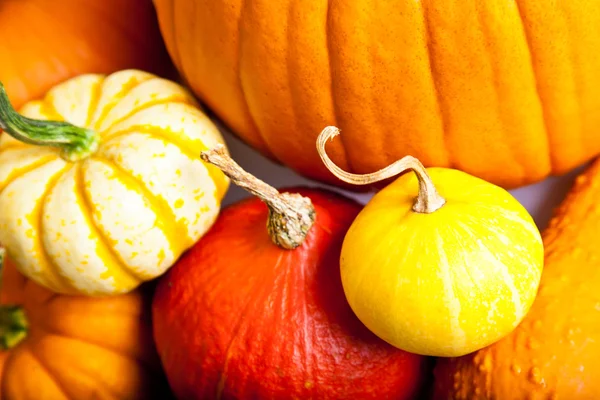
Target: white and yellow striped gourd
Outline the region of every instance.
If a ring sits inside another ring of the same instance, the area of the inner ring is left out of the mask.
[[[0,134],[0,242],[16,262],[20,271],[30,279],[56,292],[95,296],[127,292],[162,274],[211,227],[218,215],[221,201],[229,187],[229,180],[217,169],[200,160],[201,151],[223,142],[221,135],[190,94],[180,85],[141,71],[125,70],[108,76],[92,74],[78,76],[51,89],[44,99],[26,104],[21,111],[21,116],[12,109],[4,91],[0,85],[0,126],[6,133]],[[42,120],[65,121],[70,124],[39,122]]]

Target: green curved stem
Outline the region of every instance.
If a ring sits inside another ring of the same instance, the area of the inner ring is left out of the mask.
[[[12,106],[4,87],[0,82],[0,129],[20,141],[34,145],[55,147],[61,150],[61,157],[67,161],[73,162],[86,158],[92,154],[97,150],[99,143],[99,137],[97,133],[91,130],[79,127],[66,122],[34,120],[23,116],[17,113]]]
[[[6,350],[14,347],[26,337],[28,332],[28,322],[24,311],[21,306],[11,305],[0,305],[0,350]],[[3,270],[3,265],[5,254],[5,249],[0,246],[0,286],[2,281],[1,278]]]
[[[6,305],[2,305],[0,308],[0,350],[5,350],[13,348],[27,336],[28,330],[28,324],[24,310],[20,306]]]

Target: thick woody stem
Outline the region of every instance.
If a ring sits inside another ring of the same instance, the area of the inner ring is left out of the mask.
[[[229,157],[223,145],[218,145],[211,150],[202,152],[201,156],[202,160],[216,166],[236,184],[261,199],[268,206],[269,216],[267,223],[267,227],[270,238],[277,245],[285,249],[294,249],[302,244],[315,220],[315,210],[310,199],[299,195],[290,193],[281,193],[271,186],[243,170],[234,160]]]
[[[412,170],[416,175],[419,183],[419,191],[413,206],[413,211],[421,213],[431,213],[439,209],[445,204],[445,200],[437,191],[432,181],[425,168],[417,158],[411,156],[407,156],[380,170],[369,174],[353,174],[345,171],[338,167],[328,156],[325,149],[327,141],[340,134],[340,130],[332,125],[324,129],[320,134],[317,140],[317,150],[323,162],[330,172],[342,181],[356,185],[366,185],[378,182],[392,177],[402,173],[408,170]]]
[[[97,133],[91,130],[79,127],[66,122],[56,121],[44,121],[27,118],[17,113],[12,106],[4,87],[0,82],[0,129],[14,138],[25,143],[42,146],[49,146],[57,148],[61,150],[61,157],[67,161],[74,162],[86,158],[95,152],[99,145],[99,137]]]

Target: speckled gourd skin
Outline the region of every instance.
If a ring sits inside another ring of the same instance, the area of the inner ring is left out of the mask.
[[[54,87],[42,100],[29,102],[22,109],[22,114],[35,119],[63,120],[96,131],[100,136],[99,148],[90,156],[80,161],[68,162],[62,159],[58,149],[21,143],[4,132],[0,137],[0,240],[22,273],[39,284],[60,293],[102,295],[127,292],[165,272],[179,257],[209,229],[219,213],[220,203],[230,183],[220,171],[200,160],[200,151],[224,142],[219,131],[199,107],[190,93],[178,84],[142,71],[126,70],[107,76],[95,74],[82,75]]]

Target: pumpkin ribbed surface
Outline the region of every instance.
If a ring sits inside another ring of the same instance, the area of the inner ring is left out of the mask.
[[[513,187],[537,181],[550,174],[562,173],[600,153],[600,58],[595,55],[600,46],[600,3],[586,0],[547,2],[532,0],[505,1],[447,0],[401,1],[325,0],[305,2],[294,0],[238,0],[189,1],[156,0],[160,25],[168,48],[178,68],[196,93],[239,135],[255,147],[309,177],[340,185],[321,164],[313,143],[323,126],[336,125],[343,131],[343,143],[331,144],[332,158],[346,170],[362,173],[375,171],[410,153],[428,166],[454,167],[505,187]]]
[[[228,181],[221,172],[201,162],[199,155],[202,150],[222,142],[221,134],[196,105],[190,94],[177,84],[140,71],[122,71],[106,77],[102,75],[86,75],[75,78],[53,88],[44,99],[26,104],[21,112],[30,118],[61,120],[97,131],[101,136],[100,148],[90,157],[80,162],[65,162],[54,148],[26,145],[5,134],[0,136],[0,240],[25,275],[43,285],[59,292],[94,294],[125,292],[161,274],[212,225],[219,212],[220,201],[228,187]]]
[[[168,399],[169,391],[152,341],[150,316],[148,312],[149,288],[122,295],[99,299],[80,296],[64,296],[53,293],[24,278],[9,260],[3,268],[3,285],[1,293],[1,303],[22,306],[29,324],[27,336],[12,349],[0,352],[0,397],[4,400],[75,400],[84,399],[127,400],[157,398]]]

